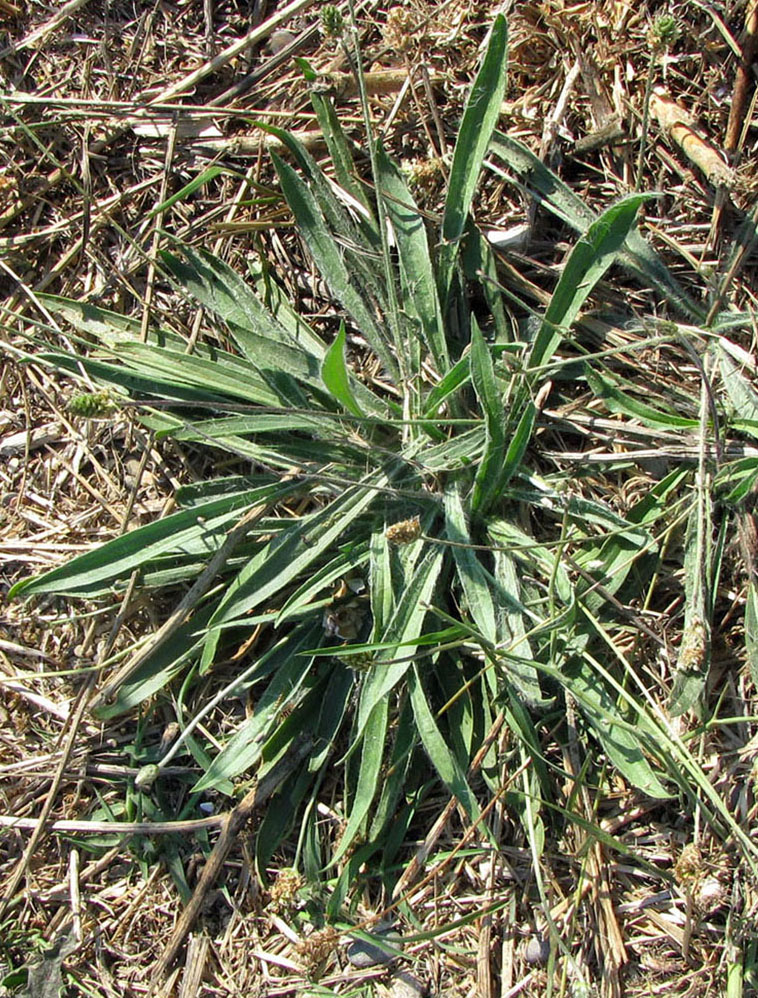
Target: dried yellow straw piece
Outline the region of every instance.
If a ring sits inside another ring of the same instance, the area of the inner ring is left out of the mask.
[[[688,111],[657,90],[652,96],[650,107],[662,130],[679,146],[690,161],[701,170],[712,183],[731,188],[735,179],[733,171],[724,161],[718,149],[706,139]]]

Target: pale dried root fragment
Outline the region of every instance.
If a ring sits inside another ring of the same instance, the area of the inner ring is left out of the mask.
[[[669,98],[661,88],[657,88],[652,97],[650,107],[661,128],[681,149],[689,160],[705,174],[708,180],[715,184],[730,188],[734,185],[735,179],[734,171],[727,165],[716,147],[703,135],[701,130],[687,110]]]
[[[367,93],[374,96],[390,95],[399,92],[408,79],[408,69],[404,67],[391,67],[370,70],[364,73],[365,84]],[[358,96],[358,84],[352,73],[335,72],[321,75],[316,84],[333,93],[339,100]],[[441,74],[432,72],[430,76],[430,82],[435,86],[443,80]]]

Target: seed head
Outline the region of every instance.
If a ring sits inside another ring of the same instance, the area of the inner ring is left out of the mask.
[[[68,411],[74,415],[90,419],[99,418],[108,418],[119,410],[119,402],[111,392],[105,390],[93,393],[82,393],[71,398],[68,404]]]
[[[318,965],[328,958],[337,947],[339,939],[339,934],[332,926],[328,926],[323,929],[314,932],[298,944],[296,948],[299,956],[305,961],[309,972],[315,971]]]
[[[321,25],[324,35],[330,38],[336,39],[342,35],[344,28],[344,18],[338,7],[332,4],[326,4],[321,12]]]
[[[387,47],[400,54],[407,54],[415,48],[423,48],[429,39],[420,24],[419,16],[410,10],[402,7],[394,7],[388,14],[387,19],[383,33],[384,41]]]
[[[648,39],[650,47],[654,51],[667,51],[672,48],[679,36],[679,28],[676,19],[671,15],[664,14],[656,18],[650,29]]]
[[[675,875],[678,883],[682,886],[689,888],[695,882],[702,872],[703,868],[703,863],[699,847],[694,843],[689,843],[683,848],[675,867]]]
[[[291,908],[296,900],[298,891],[304,886],[305,881],[302,875],[294,868],[284,868],[279,871],[270,891],[270,903],[274,909],[279,910]]]
[[[420,536],[421,528],[419,516],[417,515],[412,518],[394,523],[387,527],[385,531],[385,537],[390,544],[398,546],[405,545],[413,542]]]

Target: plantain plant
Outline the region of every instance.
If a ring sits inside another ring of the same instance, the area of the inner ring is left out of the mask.
[[[644,425],[688,435],[705,426],[690,398],[659,405],[613,367],[615,350],[588,351],[583,306],[609,267],[616,263],[693,325],[705,320],[634,226],[645,195],[632,194],[597,215],[520,143],[496,130],[506,81],[507,23],[498,16],[460,125],[441,226],[434,232],[417,206],[404,175],[369,129],[371,184],[362,184],[331,101],[314,86],[312,100],[332,159],[329,177],[292,135],[270,127],[287,154],[271,154],[281,190],[305,245],[340,313],[331,340],[299,315],[264,258],[243,275],[199,247],[178,244],[161,257],[176,286],[217,320],[218,340],[191,347],[169,328],[152,329],[144,342],[137,322],[89,304],[47,296],[45,306],[97,344],[79,355],[46,352],[34,356],[74,375],[82,369],[157,435],[233,456],[247,471],[179,488],[176,511],[14,587],[13,596],[62,595],[96,601],[122,594],[134,572],[143,591],[181,593],[180,602],[157,634],[107,672],[92,708],[103,719],[156,704],[170,687],[180,708],[211,671],[219,674],[214,699],[180,714],[183,735],[152,777],[180,751],[191,751],[203,771],[193,790],[233,792],[236,779],[266,770],[306,741],[309,752],[293,783],[275,795],[256,837],[260,869],[296,826],[299,862],[313,875],[332,862],[345,861],[340,899],[361,865],[373,860],[388,870],[431,788],[442,783],[474,821],[488,796],[501,790],[495,734],[506,728],[524,766],[508,800],[536,841],[554,794],[542,736],[572,710],[596,755],[587,760],[592,774],[608,763],[641,792],[660,799],[680,791],[697,798],[716,824],[745,838],[645,687],[626,651],[644,631],[625,603],[649,591],[669,532],[692,517],[693,462],[678,462],[620,515],[609,494],[589,490],[544,459],[544,401],[580,384],[625,427]],[[489,167],[521,185],[578,236],[543,312],[537,313],[501,284],[490,245],[470,217],[486,156]],[[256,708],[219,747],[202,738],[200,723],[217,705],[247,692]],[[343,775],[342,833],[337,843],[326,842],[314,802],[335,766]],[[681,339],[683,327],[641,321],[630,312],[624,320],[656,342]],[[373,376],[360,375],[349,351],[373,362]],[[247,658],[234,654],[255,633]]]

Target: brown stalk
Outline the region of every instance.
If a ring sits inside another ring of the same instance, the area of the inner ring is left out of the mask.
[[[750,0],[746,12],[746,26],[741,58],[737,69],[724,146],[725,151],[731,156],[738,150],[738,144],[742,133],[747,106],[754,83],[753,64],[758,48],[758,0]]]

